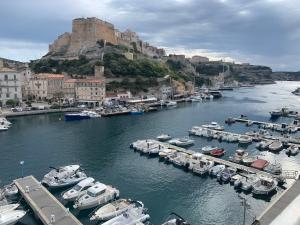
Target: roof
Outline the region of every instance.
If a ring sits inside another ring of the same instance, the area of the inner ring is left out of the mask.
[[[106,189],[106,185],[102,183],[98,183],[88,189],[88,191],[89,191],[94,194],[101,192]]]
[[[64,75],[62,74],[58,74],[44,73],[41,73],[34,75],[39,78],[43,78],[54,79],[63,79],[64,77]]]
[[[258,159],[254,161],[251,165],[251,167],[258,169],[262,169],[267,166],[269,162],[263,159]]]
[[[67,83],[74,83],[78,80],[74,79],[68,79],[63,82]]]
[[[86,83],[102,83],[103,81],[99,79],[76,79],[78,80],[75,82],[81,83],[79,82]]]
[[[0,72],[18,72],[16,70],[4,67],[2,67],[1,69],[0,67]]]

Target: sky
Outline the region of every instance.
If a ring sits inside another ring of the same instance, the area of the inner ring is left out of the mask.
[[[39,58],[47,53],[49,44],[53,42],[60,34],[71,31],[72,19],[80,17],[96,17],[113,23],[115,27],[122,31],[128,28],[138,33],[141,39],[148,42],[152,45],[165,48],[168,53],[184,54],[188,56],[197,55],[208,56],[212,61],[221,59],[239,63],[244,62],[270,66],[275,71],[300,71],[300,0],[150,0],[8,0],[0,0],[0,57],[23,61]]]

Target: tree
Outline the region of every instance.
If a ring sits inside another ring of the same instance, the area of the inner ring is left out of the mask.
[[[6,101],[6,105],[12,107],[14,107],[18,105],[19,103],[19,101],[15,99],[10,99]]]

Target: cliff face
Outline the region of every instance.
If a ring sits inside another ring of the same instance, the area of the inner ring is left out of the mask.
[[[101,20],[93,17],[94,18],[82,18],[74,19],[72,25],[72,33],[65,33],[59,36],[54,42],[55,43],[49,45],[49,53],[45,56],[54,59],[77,59],[81,54],[89,58],[95,58],[100,57],[103,51],[103,41],[111,45],[121,45],[126,47],[136,52],[139,52],[148,56],[153,57],[157,57],[159,58],[165,55],[165,50],[154,47],[143,41],[139,39],[138,35],[134,32],[127,30],[125,32],[121,32],[116,29],[113,24]]]

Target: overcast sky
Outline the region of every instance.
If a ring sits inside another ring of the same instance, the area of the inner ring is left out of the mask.
[[[197,54],[208,56],[212,59],[224,59],[239,62],[249,62],[253,64],[269,65],[275,70],[300,70],[300,0],[6,0],[0,0],[0,19],[1,23],[0,36],[0,57],[24,61],[38,58],[47,53],[48,45],[59,35],[66,31],[71,31],[71,20],[78,17],[96,17],[109,21],[122,31],[128,28],[138,33],[141,38],[153,45],[166,48],[168,53],[181,53],[189,55]]]

